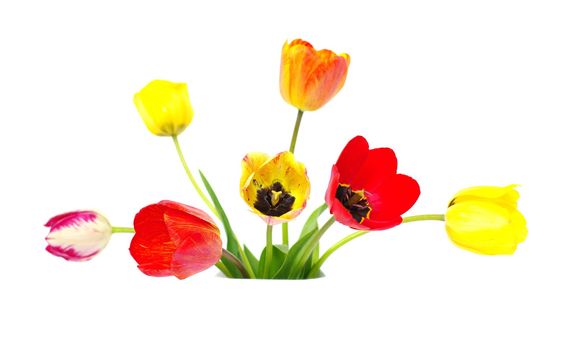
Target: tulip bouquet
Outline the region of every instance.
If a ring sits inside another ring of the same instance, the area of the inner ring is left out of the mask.
[[[199,184],[185,159],[177,137],[191,123],[193,115],[186,84],[159,80],[152,81],[134,96],[134,103],[147,128],[155,135],[171,137],[188,178],[211,214],[192,206],[167,200],[146,206],[135,215],[133,227],[114,227],[102,214],[92,211],[75,211],[56,216],[48,221],[47,252],[70,261],[87,261],[97,255],[108,243],[113,234],[119,232],[133,233],[129,251],[143,273],[152,276],[174,276],[182,280],[215,265],[225,276],[232,278],[284,279],[307,279],[322,276],[321,268],[327,259],[343,245],[372,231],[386,230],[405,223],[424,220],[444,221],[448,236],[457,246],[476,253],[491,255],[512,254],[527,235],[526,221],[516,207],[519,196],[515,185],[503,187],[484,186],[465,189],[456,194],[449,202],[445,213],[402,217],[416,202],[421,192],[417,180],[397,172],[398,163],[394,151],[389,148],[370,148],[365,137],[357,136],[349,141],[332,167],[330,181],[325,193],[325,203],[311,212],[295,242],[290,242],[289,222],[299,216],[305,208],[310,192],[310,184],[305,166],[294,156],[298,132],[304,113],[320,109],[344,87],[351,56],[326,50],[316,50],[308,42],[298,39],[284,44],[281,55],[280,92],[285,101],[297,108],[297,116],[289,149],[276,155],[254,152],[246,154],[241,162],[240,195],[253,213],[262,219],[266,227],[266,245],[258,256],[246,246],[241,244],[211,184],[201,171]],[[322,253],[319,242],[335,222],[356,230]],[[282,244],[274,244],[272,231],[275,226],[281,226]],[[219,228],[225,232],[225,249]]]

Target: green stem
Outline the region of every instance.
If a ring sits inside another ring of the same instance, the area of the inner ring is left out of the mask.
[[[266,236],[266,255],[265,257],[266,259],[264,263],[264,269],[262,277],[263,279],[269,278],[269,272],[272,260],[273,252],[273,235],[272,233],[273,229],[273,225],[267,225]]]
[[[308,278],[312,278],[316,277],[319,272],[322,265],[332,253],[333,253],[342,246],[351,241],[366,234],[371,231],[357,231],[347,236],[338,242],[328,249],[314,265],[308,274]]]
[[[215,265],[226,277],[231,278],[233,277],[231,273],[224,264],[220,261],[215,264]]]
[[[289,238],[288,225],[287,223],[283,223],[282,226],[282,244],[289,248]]]
[[[314,233],[306,247],[302,249],[303,253],[296,259],[296,263],[291,270],[288,278],[290,279],[295,278],[299,275],[301,270],[317,245],[319,241],[325,232],[333,225],[335,221],[335,217],[333,216],[315,233]]]
[[[225,259],[235,265],[238,269],[244,278],[249,279],[250,275],[241,261],[235,256],[227,250],[226,249],[222,249],[222,260]]]
[[[289,150],[290,152],[294,153],[298,135],[299,130],[302,118],[304,112],[302,110],[298,110],[297,118],[296,121],[293,132]]]
[[[293,153],[295,152],[295,147],[297,140],[299,130],[304,112],[302,110],[298,110],[296,121],[292,135],[292,137],[289,150],[292,154]],[[289,247],[289,233],[288,224],[287,222],[282,224],[282,244],[283,244]]]
[[[345,237],[327,250],[314,265],[308,274],[308,278],[312,278],[316,277],[319,272],[321,267],[328,257],[341,247],[351,241],[366,234],[371,231],[357,231]],[[446,217],[442,214],[426,214],[424,215],[419,215],[404,217],[402,223],[407,223],[409,222],[431,220],[444,221]]]
[[[401,223],[405,223],[419,221],[432,220],[441,221],[445,221],[445,215],[443,214],[426,214],[422,215],[419,215],[404,217]]]
[[[112,233],[135,233],[135,232],[134,228],[130,227],[112,227]]]
[[[177,135],[173,135],[172,138],[178,154],[182,165],[188,177],[195,189],[198,194],[206,205],[219,220],[221,218],[213,205],[208,199],[201,189],[193,176],[192,172],[191,172],[183,155],[178,139]]]

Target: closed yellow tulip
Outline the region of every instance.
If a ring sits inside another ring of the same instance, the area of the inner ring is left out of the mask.
[[[158,136],[176,136],[183,132],[191,122],[193,117],[193,110],[189,99],[187,87],[186,83],[175,83],[163,80],[153,80],[134,96],[134,102],[140,115],[149,131]]]
[[[527,235],[527,229],[525,217],[517,210],[517,203],[519,196],[514,184],[506,187],[482,186],[465,189],[456,194],[450,203],[445,216],[446,228],[449,237],[457,246],[476,253],[488,255],[513,254],[518,244],[524,241]]]

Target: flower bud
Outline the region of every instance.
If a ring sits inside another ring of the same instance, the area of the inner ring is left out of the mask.
[[[86,261],[91,259],[101,251],[108,243],[112,234],[112,227],[106,218],[97,212],[91,211],[75,211],[62,214],[51,218],[44,226],[50,227],[50,231],[46,238],[48,245],[45,249],[52,254],[63,258],[70,261]]]
[[[526,221],[522,214],[517,210],[517,201],[520,195],[515,189],[515,184],[505,187],[483,186],[468,188],[457,193],[451,201],[445,216],[446,228],[449,237],[457,246],[476,253],[490,255],[513,254],[518,244],[524,241],[527,235]]]
[[[183,132],[191,122],[193,117],[193,111],[189,99],[187,87],[186,83],[177,83],[161,80],[154,80],[147,85],[139,92],[134,95],[134,102],[143,120],[149,131],[158,136],[176,136]]]

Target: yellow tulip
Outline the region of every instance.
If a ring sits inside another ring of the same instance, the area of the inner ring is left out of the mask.
[[[504,187],[488,186],[473,187],[461,191],[454,196],[450,203],[445,216],[446,228],[449,237],[457,246],[476,253],[489,255],[514,254],[518,244],[524,241],[527,235],[527,229],[525,217],[517,210],[517,202],[519,195],[514,185]]]
[[[329,50],[315,50],[311,44],[301,39],[296,39],[290,43],[286,42],[282,50],[280,72],[280,92],[285,101],[302,111],[315,111],[324,105],[340,91],[345,82],[350,61],[350,55],[343,53],[339,55]]]
[[[193,111],[189,99],[187,87],[186,83],[175,83],[163,80],[153,80],[134,96],[134,102],[138,111],[149,131],[158,136],[176,136],[183,132],[191,122],[193,117]]]
[[[298,216],[305,207],[310,191],[310,184],[305,167],[301,162],[296,161],[293,153],[286,151],[273,157],[257,152],[247,154],[242,161],[242,172],[240,182],[240,193],[245,202],[250,206],[251,210],[262,218],[268,226],[291,220]]]

